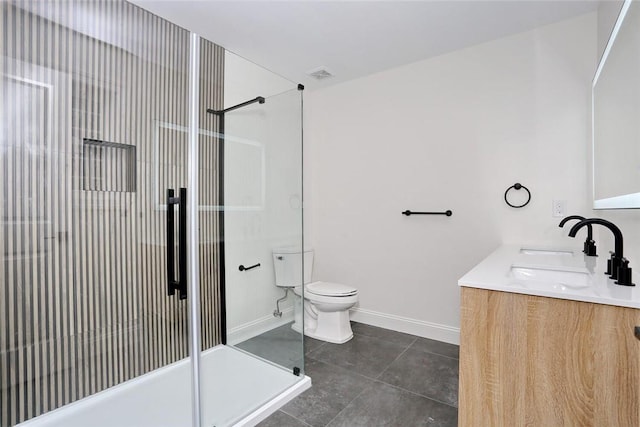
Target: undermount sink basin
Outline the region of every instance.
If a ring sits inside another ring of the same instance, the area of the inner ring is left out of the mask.
[[[546,284],[550,287],[557,290],[563,290],[567,288],[576,289],[586,288],[590,287],[592,282],[590,273],[586,270],[582,271],[578,269],[570,270],[557,269],[552,267],[524,266],[513,265],[510,270],[511,276],[519,281],[541,283]]]
[[[573,256],[573,252],[568,250],[561,250],[543,249],[525,248],[521,248],[519,253],[526,255],[556,255],[569,256]]]

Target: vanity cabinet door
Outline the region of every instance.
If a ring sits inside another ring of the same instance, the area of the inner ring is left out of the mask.
[[[640,426],[640,340],[634,336],[634,326],[640,326],[640,310],[629,308],[597,305],[596,314],[593,326],[596,342],[594,360],[595,367],[594,372],[594,411],[595,419],[594,426]]]
[[[459,427],[479,426],[524,426],[525,417],[524,391],[526,387],[526,333],[516,333],[526,328],[526,316],[522,315],[526,308],[526,298],[516,294],[490,291],[471,288],[462,288],[459,390]]]
[[[605,426],[640,427],[640,341],[634,337],[634,325],[640,325],[640,310],[572,301],[462,287],[461,312],[459,427],[478,426],[566,426],[595,427]]]

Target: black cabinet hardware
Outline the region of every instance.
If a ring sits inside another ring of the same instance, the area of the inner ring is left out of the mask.
[[[640,340],[640,326],[635,326],[634,330],[634,334],[636,338]]]
[[[239,271],[245,271],[253,269],[258,267],[262,264],[258,263],[256,264],[251,266],[245,267],[244,265],[240,265],[239,267]]]
[[[166,243],[167,261],[167,294],[170,296],[174,295],[176,290],[179,292],[179,299],[187,299],[187,214],[186,210],[187,196],[187,188],[180,188],[179,193],[179,197],[175,197],[175,193],[173,189],[167,189],[167,214],[166,225],[167,239]],[[178,247],[178,257],[179,277],[175,278],[175,251],[174,228],[174,205],[178,205],[178,223],[179,228]]]
[[[409,210],[407,210],[402,212],[402,214],[407,216],[414,215],[441,215],[452,216],[452,212],[453,211],[449,210],[442,212],[416,212]]]

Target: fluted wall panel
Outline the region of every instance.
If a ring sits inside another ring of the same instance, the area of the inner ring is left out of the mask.
[[[187,186],[187,148],[189,32],[123,1],[44,0],[46,1],[0,1],[0,34],[2,82],[0,86],[0,382],[0,426],[10,426],[189,356],[187,302],[166,295],[166,189]],[[203,112],[200,120],[205,126],[200,138],[200,238],[198,255],[201,267],[202,321],[203,349],[220,343],[220,264],[218,155],[217,121]],[[203,41],[200,100],[202,109],[222,107],[223,48]]]
[[[199,118],[200,129],[199,142],[199,202],[201,209],[199,216],[200,264],[201,279],[200,294],[202,349],[207,349],[219,343],[225,328],[222,316],[224,300],[220,295],[224,285],[224,248],[223,219],[224,211],[220,208],[223,203],[223,173],[222,168],[225,156],[221,155],[221,147],[224,143],[220,135],[221,117],[207,113],[207,109],[222,109],[224,104],[224,49],[207,40],[201,39],[200,55]]]

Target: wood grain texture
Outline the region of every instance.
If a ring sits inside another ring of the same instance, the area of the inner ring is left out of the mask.
[[[461,291],[461,326],[459,426],[581,426],[618,426],[631,427],[640,425],[640,342],[633,335],[633,326],[640,323],[640,310],[463,287]]]
[[[634,327],[640,325],[640,310],[620,307],[611,310],[609,306],[599,305],[596,307],[595,326],[601,331],[596,336],[594,356],[598,367],[594,371],[595,409],[595,420],[594,425],[625,426],[640,426],[640,341],[633,334]]]

